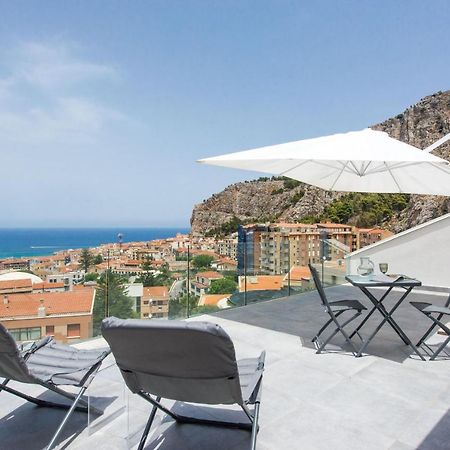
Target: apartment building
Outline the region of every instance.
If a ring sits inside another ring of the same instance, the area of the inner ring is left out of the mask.
[[[235,237],[227,238],[217,241],[216,246],[216,250],[219,255],[227,257],[235,261],[237,257],[237,253],[238,239],[236,235]]]
[[[13,259],[6,259],[0,260],[0,270],[30,270],[30,260],[24,259],[17,259],[11,258]]]
[[[95,289],[85,288],[70,292],[53,292],[4,294],[0,299],[0,322],[6,327],[16,340],[20,342],[36,340],[49,335],[53,336],[57,341],[66,342],[92,337],[92,315],[95,296]]]
[[[46,276],[46,281],[51,284],[57,284],[62,283],[70,288],[72,286],[81,282],[85,274],[85,270],[74,270],[76,271],[71,271],[64,273],[58,273],[50,274]]]
[[[393,235],[393,233],[387,230],[376,228],[369,229],[367,228],[359,228],[356,233],[357,245],[357,249],[370,245],[379,241],[387,238]]]
[[[359,229],[350,225],[326,222],[313,224],[289,223],[281,223],[249,225],[240,228],[238,232],[238,243],[237,252],[238,274],[286,274],[293,265],[300,266],[305,266],[309,263],[319,263],[323,257],[328,261],[340,261],[350,252],[383,239],[391,235],[390,231],[378,229]]]
[[[224,276],[218,272],[214,271],[205,271],[199,272],[195,275],[195,280],[190,281],[190,293],[197,296],[200,296],[206,293],[211,284],[211,282],[215,280],[224,278]]]
[[[144,287],[141,302],[140,315],[142,319],[153,318],[163,318],[167,319],[169,310],[169,294],[167,286],[153,286],[151,287]]]

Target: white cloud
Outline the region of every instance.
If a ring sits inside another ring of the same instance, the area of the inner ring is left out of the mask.
[[[114,79],[118,78],[118,71],[112,67],[107,65],[84,60],[76,55],[76,49],[72,46],[63,43],[59,43],[51,45],[47,44],[32,42],[21,44],[17,49],[17,58],[14,70],[16,76],[21,79],[33,85],[40,87],[52,89],[60,87],[66,87],[75,84],[97,80]]]
[[[92,140],[94,134],[102,130],[108,123],[119,120],[126,120],[126,117],[119,112],[102,106],[87,99],[77,98],[59,98],[51,108],[34,107],[19,113],[12,113],[0,109],[0,136],[12,141],[37,143],[48,142],[62,142],[68,139],[80,141],[87,141]]]
[[[0,66],[0,74],[4,74],[0,79],[0,142],[6,140],[19,142],[46,143],[59,143],[67,139],[80,141],[93,140],[97,134],[107,129],[110,125],[127,119],[123,113],[103,103],[97,93],[98,88],[104,89],[110,83],[121,79],[116,69],[106,64],[100,64],[79,56],[76,48],[63,43],[52,44],[46,43],[28,42],[20,45],[8,52],[8,57],[2,58],[4,63]],[[96,93],[87,96],[86,89]]]

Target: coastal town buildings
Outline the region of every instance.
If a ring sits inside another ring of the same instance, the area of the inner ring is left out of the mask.
[[[125,294],[132,299],[132,309],[143,319],[169,318],[170,296],[175,300],[187,292],[199,300],[197,307],[228,307],[229,299],[246,291],[255,294],[265,291],[284,295],[292,289],[311,289],[311,284],[308,263],[327,262],[326,282],[335,283],[342,278],[343,270],[342,260],[347,253],[384,239],[393,233],[379,228],[368,229],[328,222],[311,224],[278,222],[274,223],[245,225],[229,236],[213,237],[178,235],[172,238],[141,242],[104,244],[89,250],[96,261],[88,269],[88,274],[100,276],[108,270],[122,277],[125,283]],[[51,334],[61,341],[84,339],[92,335],[93,310],[96,282],[85,280],[86,273],[80,265],[82,249],[72,249],[41,257],[2,259],[0,263],[0,288],[1,310],[0,321],[13,331],[18,340],[26,340]],[[236,291],[224,294],[210,294],[211,283],[226,277],[237,282]],[[210,255],[212,262],[209,270],[197,269],[192,262],[199,255]],[[165,273],[164,286],[144,286],[143,279],[150,273],[155,278]],[[188,254],[191,261],[188,278]]]

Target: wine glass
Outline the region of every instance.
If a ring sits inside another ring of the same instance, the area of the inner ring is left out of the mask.
[[[386,274],[388,270],[388,263],[380,263],[379,266],[380,272],[384,274]]]

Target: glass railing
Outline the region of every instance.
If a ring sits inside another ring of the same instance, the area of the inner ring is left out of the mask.
[[[137,250],[123,252],[109,246],[96,249],[95,260],[82,276],[72,277],[68,283],[49,282],[42,286],[42,291],[32,291],[35,299],[36,316],[30,326],[21,320],[9,317],[3,322],[20,343],[50,335],[60,342],[75,343],[101,336],[101,321],[106,317],[137,318],[148,320],[171,319],[183,319],[204,314],[211,314],[225,309],[236,308],[261,302],[286,298],[315,289],[307,265],[310,261],[317,269],[325,286],[345,284],[345,265],[342,258],[343,251],[334,244],[316,241],[307,248],[285,235],[278,235],[268,246],[264,240],[242,240],[230,245],[227,252],[220,254],[215,239],[194,240],[190,239],[183,245],[176,248],[165,246],[157,257],[141,256]],[[60,292],[61,302],[83,305],[79,310],[75,309],[63,319],[54,315],[47,297],[57,296],[56,292]],[[3,293],[3,302],[7,310],[9,302],[14,300],[14,293]],[[56,268],[52,277],[60,276],[61,272]],[[69,259],[65,264],[74,265],[74,261]]]

